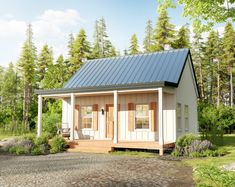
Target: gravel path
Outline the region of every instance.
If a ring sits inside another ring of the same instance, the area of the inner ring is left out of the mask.
[[[182,165],[181,161],[172,161],[162,160],[157,157],[151,158],[141,158],[126,156],[120,156],[105,154],[77,153],[60,153],[60,154],[41,156],[18,156],[0,155],[0,187],[30,187],[32,186],[49,187],[92,186],[121,186],[149,186],[188,187],[193,186],[192,175],[192,169]]]

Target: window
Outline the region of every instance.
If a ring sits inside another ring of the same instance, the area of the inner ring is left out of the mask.
[[[184,106],[184,110],[185,124],[185,131],[188,131],[189,129],[189,109],[188,105],[186,105]]]
[[[91,128],[92,126],[92,106],[82,106],[81,109],[81,128]]]
[[[149,105],[145,104],[138,104],[137,106],[136,104],[135,119],[135,128],[138,129],[149,129]]]
[[[181,104],[179,103],[177,103],[176,115],[177,119],[177,131],[182,131],[182,124],[181,115],[182,115],[181,112],[182,114],[181,109]]]

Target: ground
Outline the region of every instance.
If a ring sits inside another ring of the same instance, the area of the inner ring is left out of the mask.
[[[51,186],[49,187],[78,186],[149,186],[188,187],[193,186],[192,171],[190,167],[183,165],[181,161],[171,161],[167,159],[163,160],[162,157],[155,156],[151,157],[140,157],[123,155],[103,154],[81,153],[58,153],[60,154],[41,156],[22,156],[0,155],[0,186],[37,186],[44,187]]]

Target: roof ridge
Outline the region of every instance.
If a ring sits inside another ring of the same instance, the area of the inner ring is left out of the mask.
[[[98,58],[89,60],[88,59],[86,63],[95,61],[99,61],[108,59],[123,58],[128,58],[136,56],[146,56],[144,55],[148,56],[146,55],[158,54],[171,52],[175,52],[180,51],[189,50],[189,48],[180,48],[178,49],[172,49],[159,51],[151,52],[147,52],[135,54],[129,55],[116,56],[112,57]]]

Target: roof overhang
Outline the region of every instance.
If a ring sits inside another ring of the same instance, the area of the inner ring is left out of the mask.
[[[171,87],[178,87],[178,84],[164,81],[164,82],[146,83],[141,83],[121,85],[114,85],[98,87],[90,87],[72,88],[65,88],[57,89],[39,90],[35,90],[35,93],[39,95],[46,95],[65,94],[72,93],[97,92],[107,91],[120,90],[128,90],[139,89],[156,88],[168,86]]]

